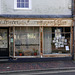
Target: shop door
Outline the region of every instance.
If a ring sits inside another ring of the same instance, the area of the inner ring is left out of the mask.
[[[0,57],[8,57],[9,55],[9,54],[8,41],[8,28],[0,28]]]

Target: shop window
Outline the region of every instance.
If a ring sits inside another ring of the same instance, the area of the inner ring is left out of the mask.
[[[39,56],[40,51],[39,50],[39,45],[40,47],[39,42],[39,28],[37,27],[16,27],[15,30],[15,56]]]
[[[53,27],[52,30],[52,32],[55,32],[56,27]]]
[[[54,37],[54,35],[52,35],[52,29],[50,28],[44,28],[43,31],[44,29],[43,40],[44,40],[43,43],[44,47],[43,45],[44,49],[43,47],[44,50],[43,51],[44,54],[50,54],[52,52],[52,48],[51,44],[52,36]]]
[[[66,53],[70,53],[71,43],[70,37],[71,39],[70,35],[71,37],[70,27],[54,27],[50,28],[48,27],[44,27],[44,37],[43,35],[44,39],[44,46],[43,50],[44,48],[43,53],[46,54],[58,54],[56,53],[61,54]]]
[[[14,8],[17,9],[31,9],[31,0],[14,0]]]
[[[70,32],[71,30],[71,28],[69,27],[65,27],[65,32]]]

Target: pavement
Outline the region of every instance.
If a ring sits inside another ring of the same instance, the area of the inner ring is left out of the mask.
[[[51,70],[51,71],[56,70],[63,70],[74,69],[75,71],[75,61],[70,60],[66,60],[64,61],[49,61],[45,62],[47,61],[43,62],[22,62],[18,63],[17,61],[17,63],[13,62],[9,63],[11,62],[7,63],[9,62],[4,63],[0,63],[0,75],[1,73],[5,73],[18,72],[26,72],[30,71],[28,72],[33,71],[38,71]]]

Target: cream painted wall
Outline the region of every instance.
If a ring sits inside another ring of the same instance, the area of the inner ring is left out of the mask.
[[[32,4],[32,9],[30,10],[15,10],[14,7],[14,0],[2,0],[1,2],[1,6],[2,10],[1,11],[2,13],[0,14],[13,14],[17,15],[15,14],[20,15],[71,15],[71,8],[70,10],[71,2],[73,0],[31,0]]]

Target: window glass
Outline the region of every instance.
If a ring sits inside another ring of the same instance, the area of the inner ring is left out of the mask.
[[[46,54],[57,54],[70,53],[71,43],[70,37],[71,35],[70,31],[70,27],[54,27],[50,28],[48,27],[44,27],[44,37],[43,35],[44,39],[44,47],[43,45],[44,49],[43,53]]]
[[[68,27],[65,27],[65,32],[70,32],[71,30],[70,29],[72,28]]]
[[[39,43],[40,39],[39,38],[39,28],[37,27],[16,27],[15,30],[15,56],[39,56],[40,53],[39,48],[40,44]],[[21,52],[22,55],[20,55]]]
[[[29,8],[29,0],[17,0],[17,8]]]
[[[47,27],[48,28],[44,28],[43,41],[44,39],[43,43],[44,47],[43,45],[44,48],[43,53],[46,54],[51,54],[52,50],[51,43],[52,39],[52,35],[53,37],[55,36],[53,35],[52,34],[52,29]]]
[[[7,29],[0,29],[0,48],[7,48],[8,47],[7,36]]]

